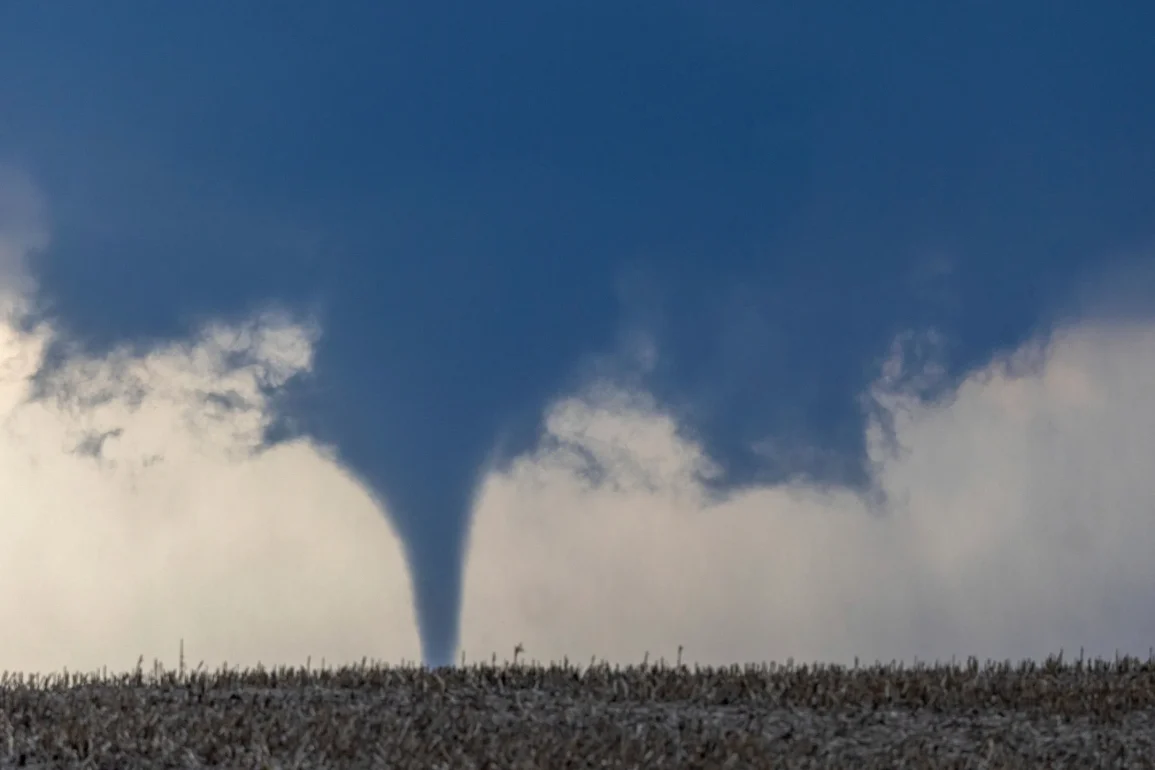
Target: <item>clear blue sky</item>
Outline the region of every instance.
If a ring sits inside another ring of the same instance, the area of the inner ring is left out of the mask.
[[[1146,3],[562,2],[426,3],[346,2],[1,2],[0,7],[0,157],[29,171],[51,201],[53,244],[37,267],[48,309],[93,351],[127,340],[175,337],[204,317],[239,315],[270,301],[318,313],[324,330],[314,377],[300,385],[273,440],[298,430],[335,443],[344,462],[389,503],[413,561],[425,655],[434,663],[453,656],[462,541],[472,484],[497,445],[507,458],[531,441],[544,404],[573,385],[589,356],[613,352],[624,330],[650,333],[659,353],[646,385],[682,414],[728,471],[724,485],[801,473],[844,483],[862,482],[862,393],[896,332],[938,328],[958,373],[1069,310],[1086,276],[1150,243],[1155,225],[1155,9]],[[822,450],[762,456],[753,448],[770,437],[780,446]]]

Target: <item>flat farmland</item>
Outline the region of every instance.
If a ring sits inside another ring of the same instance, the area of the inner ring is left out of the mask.
[[[1053,657],[1043,662],[852,666],[771,664],[708,668],[665,663],[628,666],[518,663],[434,669],[369,664],[334,669],[292,668],[202,671],[138,670],[123,674],[26,676],[6,674],[0,682],[0,768],[494,768],[896,768],[1155,767],[1155,661],[1135,659],[1068,661]]]

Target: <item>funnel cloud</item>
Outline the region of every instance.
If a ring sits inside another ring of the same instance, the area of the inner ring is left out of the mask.
[[[76,543],[103,543],[107,613],[130,617],[101,650],[118,657],[138,638],[172,651],[187,622],[156,609],[169,592],[200,608],[203,655],[254,655],[268,632],[267,657],[353,653],[440,665],[509,649],[513,633],[537,656],[606,644],[590,654],[641,659],[640,646],[684,644],[694,657],[939,650],[953,632],[975,652],[1035,650],[1047,640],[1113,633],[1130,645],[1140,621],[1120,619],[1145,575],[1122,540],[1091,523],[1104,516],[1145,543],[1136,501],[1149,448],[1133,436],[1147,403],[1125,389],[1144,375],[1155,201],[1155,102],[1135,98],[1136,73],[1155,71],[1155,47],[1125,8],[1033,1],[971,9],[943,2],[882,9],[871,4],[507,2],[442,9],[424,3],[282,3],[275,18],[240,3],[60,3],[5,3],[0,13],[0,156],[30,176],[8,173],[0,197],[0,267],[5,293],[7,483],[23,512],[0,525],[18,530],[25,565],[39,536],[72,525],[75,564],[102,567]],[[59,658],[76,642],[39,643],[79,626],[93,593],[61,556],[57,567],[21,649]],[[227,582],[269,611],[226,631],[227,602],[208,588]],[[1063,587],[1076,606],[1064,617],[1046,585]],[[32,590],[4,598],[32,613]],[[974,615],[998,579],[991,616]],[[1110,279],[1124,259],[1137,267]]]
[[[1142,654],[1155,631],[1149,587],[1155,579],[1155,492],[1148,469],[1155,447],[1155,321],[1135,311],[1069,319],[953,378],[940,333],[899,334],[861,398],[868,484],[844,483],[805,474],[728,486],[726,464],[712,455],[693,423],[646,387],[663,354],[641,334],[625,334],[622,353],[586,365],[587,380],[569,395],[550,400],[531,445],[476,471],[476,496],[457,503],[473,516],[462,554],[461,643],[445,628],[422,643],[419,632],[420,557],[391,527],[387,502],[345,465],[334,448],[306,435],[268,441],[298,382],[313,383],[317,347],[324,344],[317,322],[272,309],[235,321],[207,321],[185,340],[87,352],[40,314],[28,268],[49,245],[42,201],[26,178],[8,171],[4,177],[0,293],[9,316],[0,329],[0,583],[0,610],[15,620],[0,640],[0,659],[11,670],[130,668],[139,654],[171,664],[181,642],[191,660],[242,665],[375,659],[449,662],[509,655],[519,643],[531,658],[637,662],[647,655],[716,664],[790,658],[826,661],[1041,657],[1061,649]]]

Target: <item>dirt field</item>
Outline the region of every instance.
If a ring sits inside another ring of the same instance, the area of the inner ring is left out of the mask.
[[[1042,663],[896,667],[756,666],[704,670],[664,663],[618,669],[603,665],[511,665],[429,670],[368,665],[325,671],[300,669],[200,672],[139,671],[117,677],[62,675],[35,680],[6,674],[0,685],[0,767],[176,768],[209,766],[235,768],[744,768],[895,768],[1155,767],[1155,661],[1067,662],[1055,658]]]

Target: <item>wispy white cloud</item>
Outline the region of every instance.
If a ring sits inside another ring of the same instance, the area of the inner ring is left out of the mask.
[[[138,352],[125,347],[98,358],[75,352],[38,383],[33,380],[56,333],[49,321],[30,331],[15,322],[32,300],[26,260],[47,244],[42,205],[28,181],[9,172],[0,179],[0,290],[11,312],[0,329],[0,614],[5,620],[0,640],[0,670],[131,669],[139,654],[173,665],[182,638],[190,664],[304,664],[308,657],[337,664],[362,658],[420,659],[408,572],[400,544],[372,497],[321,448],[303,439],[263,450],[260,437],[274,416],[273,397],[290,379],[310,370],[317,329],[287,316],[268,312],[240,324],[210,324],[190,339]]]
[[[672,658],[683,644],[687,660],[716,663],[771,660],[948,659],[953,655],[1018,659],[1085,647],[1088,654],[1147,653],[1155,638],[1155,473],[1155,322],[1071,324],[992,362],[944,392],[934,346],[900,340],[867,398],[874,408],[867,426],[868,453],[883,506],[851,490],[799,482],[741,490],[722,501],[710,499],[700,480],[717,470],[698,444],[645,394],[604,384],[553,406],[541,446],[502,474],[489,476],[480,496],[466,572],[462,644],[468,658],[509,657],[519,641],[529,657],[640,661],[645,653]]]

